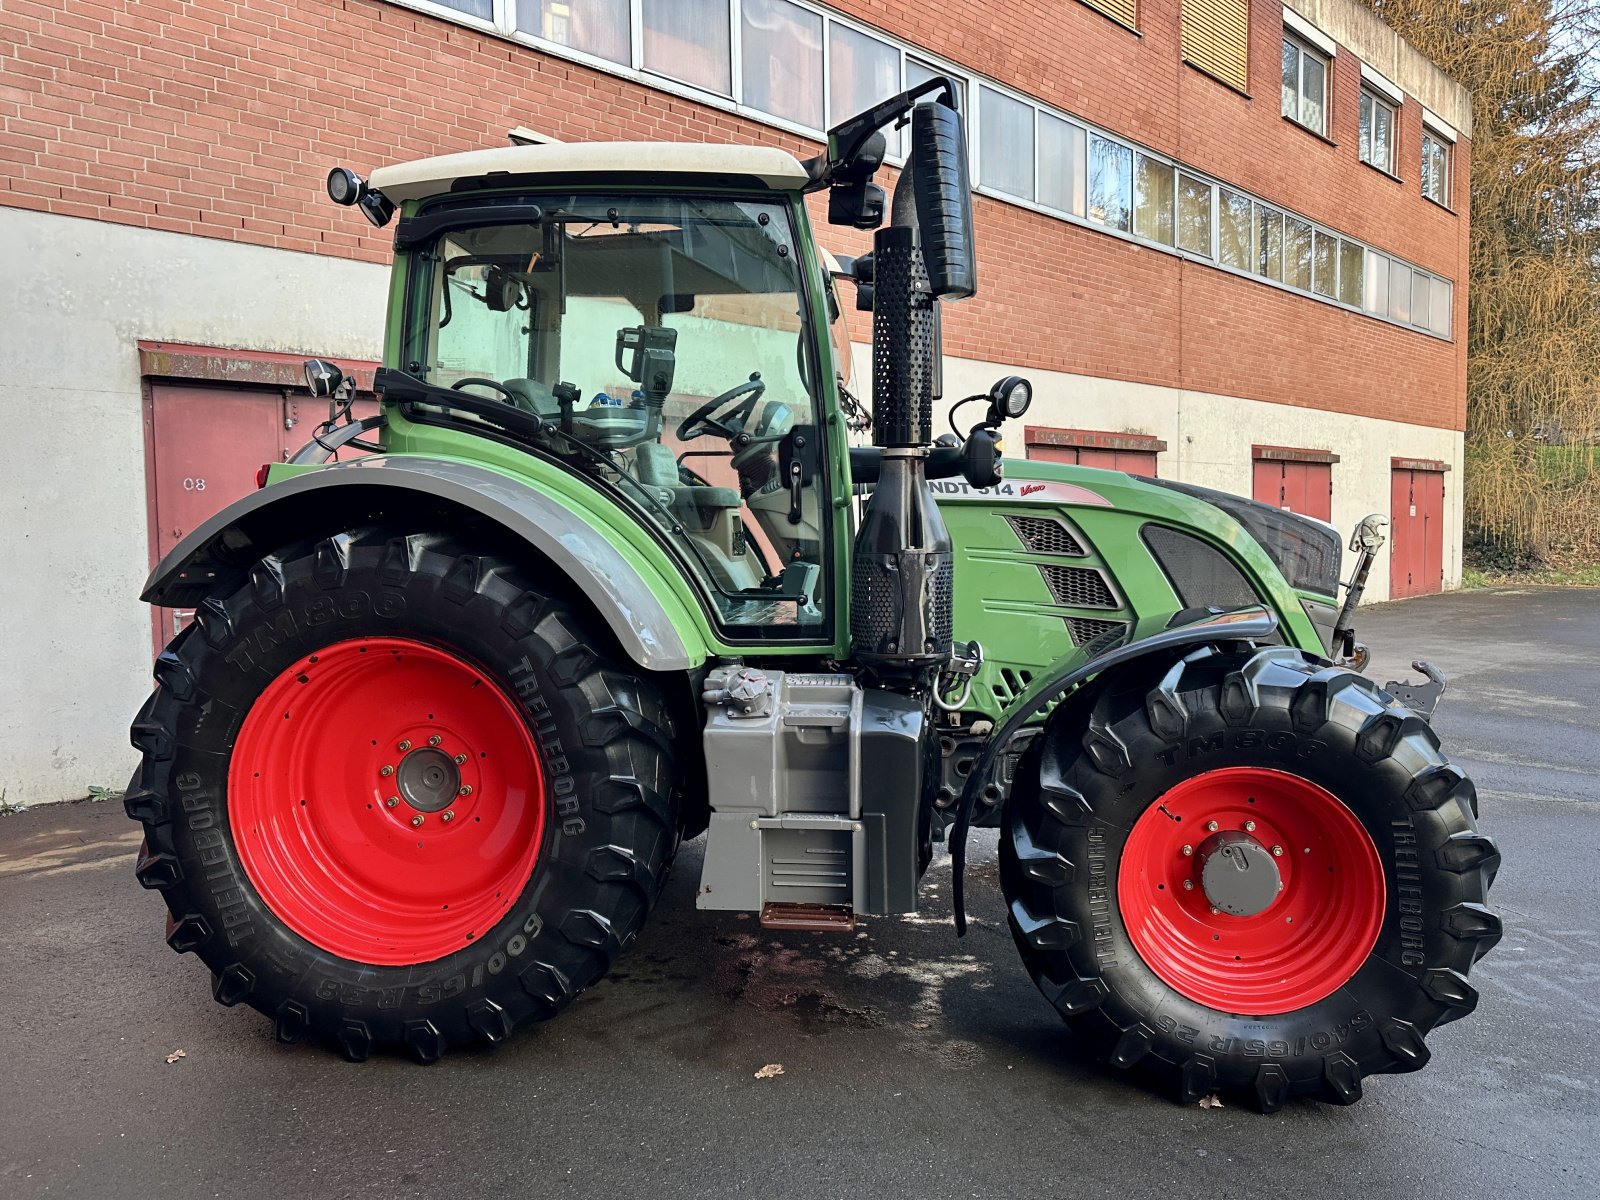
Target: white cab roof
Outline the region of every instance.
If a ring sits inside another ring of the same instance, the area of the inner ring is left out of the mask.
[[[453,154],[382,167],[373,172],[369,184],[396,203],[447,192],[456,180],[498,174],[558,176],[575,173],[629,175],[708,175],[745,177],[775,190],[793,190],[804,186],[809,176],[794,155],[775,148],[750,146],[629,142],[594,142],[512,146]]]

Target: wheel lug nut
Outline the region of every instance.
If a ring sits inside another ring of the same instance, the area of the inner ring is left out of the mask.
[[[1253,832],[1256,828],[1256,822],[1253,820],[1246,820],[1243,827],[1246,832]]]
[[[1211,915],[1220,915],[1220,910],[1216,907],[1211,905],[1210,910]]]
[[[1194,886],[1192,879],[1185,879],[1182,884],[1184,890],[1192,890]]]
[[[380,768],[380,775],[384,777],[388,777],[394,774],[394,766],[386,764]]]
[[[1205,823],[1205,827],[1207,831],[1212,832],[1216,831],[1219,827],[1217,821],[1212,820]]]
[[[441,820],[445,822],[449,822],[453,820],[455,815],[453,810],[447,809],[441,813]]]
[[[1282,845],[1274,845],[1272,848],[1272,854],[1275,856],[1282,856],[1284,852]]]
[[[437,735],[431,735],[428,739],[428,745],[436,747],[442,742],[442,736],[435,734]]]
[[[467,756],[463,753],[459,753],[454,756],[454,760],[457,765],[463,765],[467,760]]]
[[[386,798],[385,803],[386,807],[391,808],[395,808],[399,803],[399,796],[390,796]]]
[[[418,827],[422,825],[424,821],[422,814],[417,814],[412,817],[410,822],[413,827]]]
[[[459,794],[462,796],[470,796],[474,790],[471,785],[462,785],[459,790]]]
[[[1193,849],[1191,845],[1185,844],[1180,851],[1183,856],[1192,856],[1193,852]]]
[[[398,750],[403,753],[410,750],[413,744],[408,740],[401,740],[398,744]]]

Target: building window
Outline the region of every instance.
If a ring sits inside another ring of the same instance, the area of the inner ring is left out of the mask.
[[[1180,172],[1178,185],[1177,238],[1178,248],[1210,258],[1212,254],[1212,185]]]
[[[984,184],[1017,197],[1031,199],[1034,194],[1034,107],[986,87],[980,87],[980,134],[981,173]]]
[[[1282,114],[1320,135],[1325,135],[1327,126],[1327,72],[1328,60],[1294,37],[1285,35],[1282,46]]]
[[[1360,96],[1360,120],[1359,153],[1360,159],[1392,175],[1396,173],[1395,150],[1396,111],[1394,105],[1364,87]]]
[[[1132,201],[1132,151],[1127,147],[1096,134],[1090,134],[1089,142],[1088,215],[1090,219],[1125,232],[1131,231]]]
[[[1131,29],[1137,29],[1138,0],[1083,0],[1086,4],[1106,14]]]
[[[1336,257],[1337,239],[1317,228],[1314,233],[1313,268],[1312,290],[1317,294],[1326,298],[1333,298],[1337,290],[1337,270]]]
[[[1358,308],[1362,306],[1364,291],[1365,249],[1361,244],[1341,239],[1339,249],[1339,285],[1338,298],[1342,303]]]
[[[1243,271],[1254,270],[1252,227],[1252,201],[1248,196],[1225,188],[1218,188],[1218,260],[1222,265]]]
[[[886,42],[838,22],[829,22],[830,88],[829,125],[835,125],[899,92],[901,68],[898,49]]]
[[[729,0],[640,0],[643,32],[643,65],[646,70],[719,94],[731,96],[731,37]]]
[[[494,5],[493,0],[433,0],[433,2],[462,13],[487,21],[494,21]]]
[[[518,0],[516,11],[516,26],[518,30],[579,51],[625,65],[631,60],[629,0]]]
[[[1047,113],[1040,113],[1038,129],[1038,200],[1041,204],[1082,217],[1086,207],[1086,129],[1054,117]]]
[[[743,0],[741,31],[743,102],[781,118],[816,129],[824,125],[822,17],[786,0]]]
[[[1281,281],[1283,277],[1283,213],[1261,204],[1256,204],[1256,272],[1270,279]]]
[[[1134,231],[1138,235],[1170,247],[1174,240],[1174,168],[1169,164],[1141,154],[1137,156],[1135,180]]]
[[[1242,92],[1248,91],[1248,52],[1249,0],[1182,0],[1180,17],[1182,50],[1185,60]]]
[[[1425,125],[1421,144],[1422,148],[1421,174],[1423,195],[1441,205],[1449,207],[1449,142],[1435,131]]]

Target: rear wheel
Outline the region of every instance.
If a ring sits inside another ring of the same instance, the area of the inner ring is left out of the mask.
[[[1491,841],[1476,832],[1474,787],[1443,755],[1429,727],[1361,677],[1277,647],[1246,654],[1213,654],[1113,678],[1093,698],[1063,707],[1030,749],[1008,803],[1001,847],[1003,880],[1014,938],[1035,981],[1079,1036],[1117,1067],[1153,1071],[1190,1103],[1213,1090],[1248,1093],[1269,1112],[1296,1094],[1351,1104],[1368,1074],[1419,1069],[1429,1058],[1424,1037],[1434,1026],[1472,1011],[1478,997],[1465,978],[1473,962],[1499,939],[1500,925],[1484,903],[1499,857]]]
[[[217,1000],[249,1003],[273,1018],[280,1041],[318,1036],[357,1060],[375,1049],[404,1046],[425,1062],[468,1040],[499,1042],[521,1019],[551,1017],[605,972],[615,954],[632,940],[659,892],[677,843],[677,800],[668,709],[652,686],[589,635],[571,608],[537,590],[519,567],[437,536],[365,530],[288,548],[257,563],[243,587],[210,599],[156,663],[159,686],[133,725],[133,741],[144,754],[126,805],[147,831],[137,876],[168,902],[168,942],[200,956],[212,970]]]

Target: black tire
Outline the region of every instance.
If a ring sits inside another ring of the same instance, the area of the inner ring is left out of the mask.
[[[1419,1069],[1430,1057],[1423,1037],[1438,1024],[1469,1014],[1478,1002],[1467,971],[1501,936],[1500,920],[1484,906],[1500,857],[1491,840],[1475,831],[1476,797],[1472,782],[1446,760],[1430,727],[1365,678],[1280,647],[1245,653],[1210,653],[1182,662],[1126,669],[1085,699],[1063,705],[1030,749],[1009,800],[1001,843],[1001,875],[1012,932],[1029,973],[1078,1038],[1117,1068],[1148,1071],[1187,1104],[1216,1091],[1248,1095],[1266,1112],[1299,1095],[1346,1104],[1359,1100],[1365,1075]],[[1376,943],[1346,984],[1320,1000],[1278,1015],[1240,1015],[1196,1002],[1163,981],[1137,952],[1119,906],[1118,873],[1130,831],[1138,818],[1183,780],[1223,767],[1266,768],[1308,780],[1331,793],[1355,815],[1377,849],[1385,892]],[[1405,848],[1406,890],[1403,903],[1397,880],[1397,844]]]
[[[244,1001],[273,1019],[279,1042],[309,1037],[336,1046],[351,1060],[402,1046],[426,1063],[461,1043],[501,1043],[522,1020],[551,1018],[606,973],[614,957],[632,942],[663,886],[679,837],[672,719],[660,693],[566,605],[544,593],[526,567],[435,534],[369,529],[294,545],[259,560],[241,586],[203,601],[196,618],[157,659],[157,687],[132,725],[131,738],[143,757],[125,806],[147,835],[136,869],[140,884],[160,891],[169,909],[168,941],[178,952],[195,952],[213,972],[215,999],[229,1006]],[[235,740],[248,713],[271,680],[327,645],[369,637],[406,638],[445,650],[501,686],[538,747],[545,777],[544,838],[529,882],[496,923],[443,957],[413,965],[372,966],[330,953],[297,934],[265,902],[244,867],[229,818],[228,771]],[[530,662],[511,687],[506,667]]]

